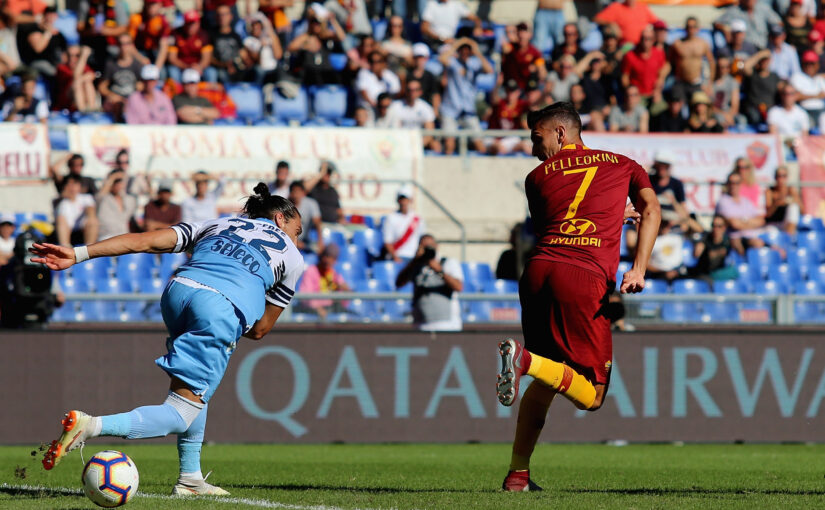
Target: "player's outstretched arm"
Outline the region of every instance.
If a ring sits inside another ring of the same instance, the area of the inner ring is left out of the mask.
[[[641,216],[639,220],[637,248],[636,255],[632,268],[624,274],[620,289],[621,293],[638,293],[644,289],[644,277],[650,257],[658,232],[661,219],[660,205],[655,193],[652,188],[643,188],[639,193],[635,205],[637,210]]]
[[[285,308],[269,303],[267,303],[264,314],[260,319],[256,321],[252,328],[242,336],[255,340],[259,340],[265,336],[272,328],[280,316],[284,309]]]
[[[177,244],[177,235],[173,229],[166,228],[150,232],[120,235],[78,249],[85,248],[88,252],[88,258],[115,256],[131,253],[160,253],[171,252]],[[34,263],[42,263],[53,270],[65,270],[78,262],[76,249],[45,243],[34,243],[30,251],[38,257],[31,258]]]

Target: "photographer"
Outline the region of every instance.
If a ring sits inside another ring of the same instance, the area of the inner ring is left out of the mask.
[[[407,266],[402,269],[397,278],[396,285],[399,289],[412,280],[414,287],[412,307],[414,323],[423,331],[460,331],[462,327],[460,308],[456,293],[463,290],[463,275],[461,267],[457,261],[443,257],[437,257],[437,242],[432,235],[426,234],[421,237],[416,255]]]

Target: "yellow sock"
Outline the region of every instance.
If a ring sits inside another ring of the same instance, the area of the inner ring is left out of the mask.
[[[520,471],[529,469],[529,461],[544,424],[547,413],[556,391],[540,383],[533,381],[524,393],[519,406],[516,433],[513,445],[510,470]]]
[[[556,390],[571,401],[580,409],[589,409],[594,403],[596,396],[595,387],[586,379],[570,367],[561,363],[531,353],[532,360],[527,374]]]

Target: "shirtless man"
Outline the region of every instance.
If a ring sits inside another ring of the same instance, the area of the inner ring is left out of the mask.
[[[534,30],[533,45],[538,49],[543,52],[551,47],[550,42],[552,40],[555,46],[563,42],[562,32],[565,22],[565,18],[562,11],[565,0],[539,0],[534,20]]]
[[[715,63],[711,48],[707,41],[699,37],[699,24],[697,18],[688,16],[685,27],[686,33],[685,38],[674,42],[670,50],[670,58],[677,81],[673,88],[678,88],[685,97],[690,97],[695,92],[702,89],[703,83],[712,83],[714,79]],[[710,73],[709,80],[703,80],[702,71],[703,58],[708,58]]]

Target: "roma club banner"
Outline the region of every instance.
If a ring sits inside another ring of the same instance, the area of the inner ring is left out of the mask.
[[[774,170],[782,163],[782,150],[780,138],[774,135],[720,134],[715,135],[659,134],[607,134],[583,133],[584,143],[590,147],[609,150],[630,157],[646,168],[651,167],[655,153],[660,150],[670,150],[677,158],[671,173],[685,183],[686,203],[690,211],[703,214],[712,213],[722,192],[721,186],[707,183],[724,183],[738,157],[747,157],[754,163],[757,179],[764,184],[773,182]]]
[[[434,337],[408,327],[366,326],[303,327],[279,325],[261,341],[240,340],[220,387],[210,403],[206,440],[222,442],[507,442],[513,438],[517,406],[503,408],[495,398],[494,381],[500,362],[495,344],[517,330],[482,328]],[[825,442],[825,347],[819,330],[740,329],[646,331],[615,335],[611,382],[604,406],[597,414],[577,410],[561,396],[552,405],[542,439],[546,441],[801,441]],[[115,325],[59,331],[7,332],[0,337],[0,400],[9,419],[0,430],[0,444],[38,444],[53,437],[56,422],[68,408],[97,414],[123,412],[135,407],[160,403],[165,397],[169,379],[152,361],[165,352],[166,332],[158,328]]]
[[[800,181],[804,183],[825,183],[825,137],[819,136],[807,136],[800,139],[796,149],[797,156],[800,167]],[[807,187],[802,189],[802,195],[805,213],[819,217],[825,217],[825,187]]]
[[[274,168],[279,159],[290,163],[292,180],[316,174],[322,160],[330,160],[336,165],[339,179],[368,180],[362,183],[340,183],[337,189],[348,209],[354,212],[377,212],[394,209],[397,184],[384,184],[369,180],[380,179],[416,180],[423,157],[421,134],[416,130],[386,130],[376,129],[172,126],[72,125],[69,129],[70,150],[84,155],[87,161],[86,172],[93,177],[106,177],[119,150],[128,149],[130,153],[130,171],[136,175],[147,173],[152,180],[171,178],[176,180],[174,199],[180,200],[195,190],[188,178],[194,171],[204,170],[229,179],[219,206],[229,208],[238,207],[240,198],[250,192],[256,182],[274,180]]]
[[[50,148],[46,126],[42,124],[2,123],[0,127],[0,178],[19,179],[47,178],[49,162],[48,156]]]

